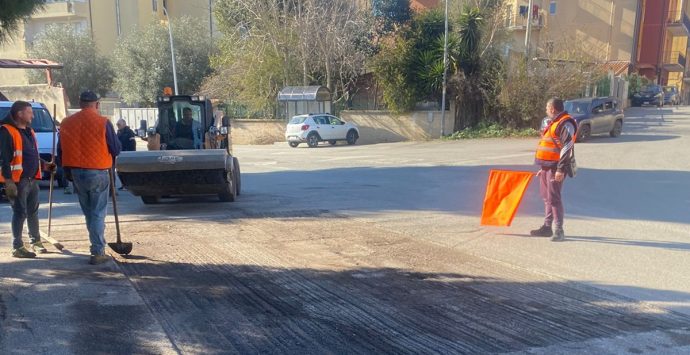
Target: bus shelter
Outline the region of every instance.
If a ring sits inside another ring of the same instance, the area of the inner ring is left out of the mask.
[[[328,88],[320,86],[289,86],[282,89],[278,94],[278,101],[281,108],[279,111],[281,116],[286,115],[282,118],[289,119],[296,115],[315,113],[332,113],[332,104],[331,93]]]

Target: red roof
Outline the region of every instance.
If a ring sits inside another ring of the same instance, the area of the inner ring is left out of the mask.
[[[599,65],[606,71],[612,71],[615,77],[623,74],[627,74],[628,71],[631,64],[629,61],[608,61]]]
[[[0,68],[28,69],[63,69],[63,64],[43,59],[0,59]]]

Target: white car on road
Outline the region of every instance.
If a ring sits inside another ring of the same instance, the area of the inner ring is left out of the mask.
[[[344,121],[334,116],[327,114],[309,114],[294,116],[288,123],[285,135],[286,139],[291,147],[296,147],[301,143],[306,142],[310,148],[318,147],[319,142],[327,141],[329,144],[334,145],[339,141],[345,141],[350,145],[355,144],[359,137],[359,130],[356,125]]]

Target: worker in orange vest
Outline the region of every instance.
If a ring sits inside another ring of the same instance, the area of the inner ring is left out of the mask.
[[[81,111],[70,116],[63,120],[60,126],[60,137],[57,148],[58,154],[58,161],[64,168],[68,176],[73,182],[85,218],[91,244],[90,251],[91,255],[89,263],[94,265],[106,262],[111,259],[105,255],[105,219],[110,182],[109,171],[112,167],[116,156],[120,153],[121,147],[113,125],[108,119],[99,113],[100,102],[98,96],[89,90],[80,94],[80,103]]]
[[[4,120],[0,129],[0,155],[1,167],[0,182],[4,183],[6,195],[12,204],[13,215],[12,219],[13,249],[12,256],[19,258],[35,258],[36,252],[43,253],[47,252],[41,241],[38,216],[39,202],[39,189],[37,181],[42,178],[41,165],[45,170],[53,172],[57,166],[53,163],[40,160],[36,136],[30,125],[33,119],[33,110],[30,103],[23,101],[15,101],[11,107],[8,115]],[[27,219],[31,244],[33,252],[25,248],[22,239],[24,223]]]
[[[561,193],[563,183],[569,171],[573,157],[573,150],[576,137],[577,123],[565,110],[563,99],[553,98],[546,103],[546,112],[549,122],[543,129],[540,141],[535,156],[535,164],[541,167],[537,175],[540,180],[540,192],[545,205],[545,217],[544,224],[539,228],[530,232],[531,236],[550,237],[552,241],[563,241],[565,237],[563,227],[564,210]],[[551,227],[555,223],[555,232]]]

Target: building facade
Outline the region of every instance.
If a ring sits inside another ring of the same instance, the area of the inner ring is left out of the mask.
[[[637,73],[656,83],[678,87],[685,95],[686,102],[690,102],[690,88],[683,87],[685,82],[690,83],[690,68],[688,64],[688,38],[690,34],[690,0],[533,0],[531,10],[528,0],[507,0],[505,4],[505,22],[512,39],[505,52],[513,60],[556,57],[579,52],[585,56],[577,59],[587,59],[610,68],[617,68],[616,74]],[[531,28],[528,51],[526,45],[527,23],[531,21]]]
[[[10,41],[0,48],[0,58],[11,59],[22,59],[27,58],[27,52],[37,35],[50,25],[57,24],[70,25],[77,31],[89,33],[95,42],[99,52],[104,55],[108,55],[112,53],[119,39],[135,28],[145,26],[152,22],[166,20],[163,8],[166,7],[170,18],[189,16],[208,26],[211,36],[216,32],[212,13],[214,0],[46,0],[45,9],[27,19]],[[0,69],[0,85],[22,85],[27,84],[28,80],[23,70],[11,69]]]
[[[516,57],[542,58],[564,53],[580,51],[594,62],[630,61],[634,52],[636,21],[638,10],[638,0],[533,0],[531,10],[527,0],[507,0],[506,5],[506,26],[512,37],[512,42],[507,50],[511,56]],[[531,21],[531,32],[528,52],[526,51],[525,42],[528,21]]]
[[[688,98],[688,88],[684,87],[684,82],[690,80],[687,60],[688,54],[688,36],[690,36],[690,19],[688,15],[690,8],[690,0],[642,0],[637,49],[634,59],[634,66],[635,70],[649,79],[663,85],[675,86],[685,93],[684,97]]]

